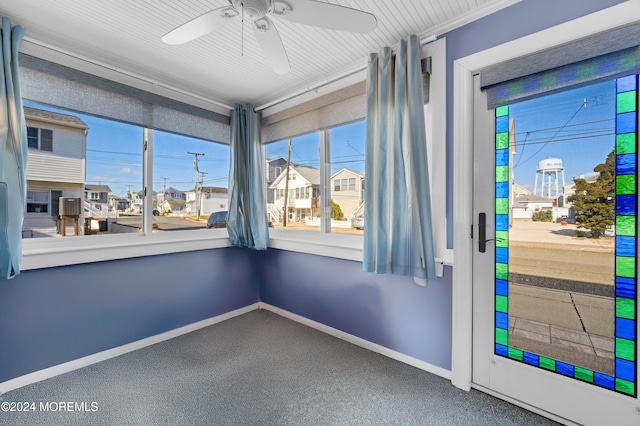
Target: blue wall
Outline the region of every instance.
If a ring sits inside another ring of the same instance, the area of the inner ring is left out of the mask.
[[[164,255],[30,271],[25,271],[14,280],[0,282],[0,382],[167,331],[256,303],[259,295],[259,279],[256,267],[256,252],[233,248]]]
[[[263,282],[260,295],[262,301],[367,340],[446,369],[451,369],[451,283],[450,268],[445,268],[445,277],[432,282],[425,288],[415,285],[412,277],[363,273],[361,262],[357,262],[271,249],[263,254]]]

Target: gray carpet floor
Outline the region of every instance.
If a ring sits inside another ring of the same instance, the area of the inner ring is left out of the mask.
[[[554,422],[478,391],[465,392],[456,388],[447,380],[348,343],[261,309],[194,332],[69,373],[9,392],[1,396],[3,402],[50,402],[57,412],[0,412],[0,424],[5,425],[492,425],[546,425]],[[62,412],[58,402],[80,403],[79,408],[86,411]]]

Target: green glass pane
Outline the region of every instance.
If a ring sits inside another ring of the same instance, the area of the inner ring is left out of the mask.
[[[524,84],[520,82],[516,83],[513,83],[508,86],[510,96],[516,96],[522,94],[524,90]]]
[[[542,78],[541,83],[542,88],[545,89],[556,86],[557,84],[557,75],[553,74],[552,75]]]
[[[495,303],[496,305],[495,310],[498,312],[508,313],[508,298],[504,296],[496,296],[496,300]]]
[[[504,149],[508,148],[508,132],[504,132],[500,133],[496,133],[496,150],[500,149]]]
[[[636,193],[636,179],[635,175],[620,175],[616,177],[616,193],[619,195],[627,195]]]
[[[594,372],[590,370],[577,366],[575,366],[574,371],[574,376],[579,379],[587,382],[592,383],[594,382]]]
[[[620,338],[616,338],[615,345],[615,357],[623,359],[630,361],[635,361],[635,349],[634,351],[635,342],[630,340]]]
[[[540,367],[548,370],[555,371],[555,360],[541,356],[539,358],[539,365]]]
[[[508,215],[508,209],[509,211],[508,204],[508,199],[506,198],[497,198],[496,201],[496,214]]]
[[[621,154],[636,153],[636,133],[627,133],[621,134],[616,136],[616,154]]]
[[[616,235],[621,236],[636,236],[636,220],[635,216],[616,216]]]
[[[496,182],[508,182],[509,176],[509,167],[507,166],[497,166],[496,169]]]
[[[504,280],[508,280],[508,264],[502,263],[496,263],[496,279]]]
[[[507,105],[499,107],[496,110],[496,117],[498,117],[505,116],[509,114],[509,106]]]
[[[595,75],[596,71],[597,70],[595,65],[582,65],[578,70],[576,74],[577,80],[582,80],[590,78]]]
[[[616,297],[616,317],[630,319],[635,319],[635,300],[627,298],[620,297]]]
[[[495,342],[498,344],[505,345],[503,346],[508,346],[508,330],[497,328],[495,330]]]
[[[617,391],[625,393],[629,395],[634,396],[635,392],[634,391],[634,383],[629,381],[618,378],[616,378],[615,381],[615,388]]]
[[[629,91],[631,92],[617,93],[616,111],[618,114],[623,113],[634,111],[636,110],[636,91]]]
[[[523,352],[524,351],[513,348],[508,348],[508,357],[512,359],[517,359],[515,360],[522,361],[523,359]]]
[[[496,231],[495,234],[496,243],[496,247],[505,248],[509,247],[508,246],[508,231]]]
[[[616,276],[622,277],[635,278],[635,257],[630,257],[616,256],[615,266],[616,268]]]

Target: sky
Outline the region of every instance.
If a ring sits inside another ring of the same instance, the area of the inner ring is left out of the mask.
[[[39,105],[25,103],[26,106],[77,116],[88,125],[86,161],[86,176],[85,183],[108,185],[111,190],[111,194],[125,198],[129,191],[136,192],[141,190],[143,173],[142,166],[142,131],[141,127]],[[182,191],[194,190],[196,178],[193,153],[204,154],[198,156],[199,179],[204,186],[228,187],[228,178],[230,158],[229,146],[155,130],[153,134],[154,150],[153,190],[160,193],[164,187],[172,187]],[[364,172],[364,151],[365,125],[363,121],[330,129],[332,174],[344,167]],[[317,132],[292,139],[291,162],[319,168],[319,133]],[[287,158],[287,140],[266,145],[266,158],[280,157]]]
[[[538,162],[550,158],[560,158],[563,163],[566,185],[572,184],[573,178],[592,173],[595,166],[604,162],[608,154],[615,147],[615,82],[612,80],[510,105],[509,117],[515,119],[516,145],[516,152],[513,156],[514,181],[532,191],[534,187]]]

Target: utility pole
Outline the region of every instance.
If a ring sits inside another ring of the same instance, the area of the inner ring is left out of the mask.
[[[284,203],[283,210],[283,227],[287,227],[288,210],[287,206],[288,200],[288,195],[289,177],[290,167],[291,145],[292,140],[291,137],[288,141],[288,146],[287,163],[285,181]]]
[[[206,154],[202,153],[189,152],[187,154],[194,155],[194,161],[195,179],[196,213],[196,219],[199,220],[200,218],[200,200],[198,186],[199,177],[198,158],[199,156],[203,156]]]
[[[199,172],[201,176],[200,179],[200,187],[201,197],[200,201],[201,205],[200,204],[199,208],[201,212],[203,211],[204,187],[204,175],[208,174],[208,172]]]
[[[164,209],[166,193],[166,181],[170,178],[162,177],[160,178],[163,179],[164,183],[163,184],[163,188],[162,207],[162,213],[163,215],[165,211]]]

